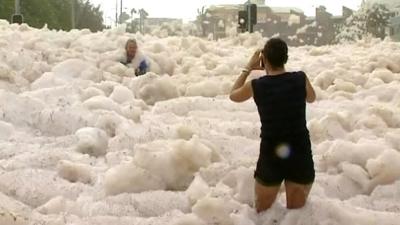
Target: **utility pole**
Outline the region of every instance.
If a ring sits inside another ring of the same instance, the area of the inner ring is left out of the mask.
[[[75,25],[76,27],[75,23],[76,19],[75,21],[75,0],[71,0],[71,29],[75,29]]]
[[[252,33],[251,15],[251,12],[250,8],[251,4],[250,0],[248,0],[246,5],[247,17],[247,22],[248,20],[247,27],[247,31],[250,33]]]
[[[257,22],[257,5],[250,2],[250,0],[248,0],[245,5],[245,8],[247,12],[247,30],[249,33],[253,33],[253,27]]]
[[[143,9],[139,9],[139,29],[140,33],[144,34],[143,33]]]
[[[20,15],[21,14],[20,7],[20,0],[15,0],[15,13],[16,15]]]
[[[123,11],[123,0],[120,1],[120,18],[122,14],[122,11]],[[120,21],[121,24],[121,21]],[[121,19],[121,18],[120,19]]]
[[[118,24],[118,0],[116,0],[116,6],[115,13],[116,11],[115,16],[115,25],[117,28]]]
[[[21,15],[20,4],[20,0],[15,0],[15,12],[12,16],[12,23],[16,23],[21,24],[23,21],[23,16]]]
[[[139,28],[141,33],[143,34],[144,32],[144,19],[147,18],[148,14],[144,9],[139,9],[139,17],[140,15],[139,22]]]

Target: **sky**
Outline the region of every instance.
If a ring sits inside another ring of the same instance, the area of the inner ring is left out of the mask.
[[[197,14],[197,10],[203,6],[206,6],[218,4],[240,4],[245,2],[245,0],[167,0],[122,0],[124,10],[129,12],[131,8],[143,8],[148,12],[150,17],[182,18],[186,21],[194,20]],[[316,6],[325,5],[328,11],[335,15],[341,15],[342,6],[346,6],[353,9],[357,9],[361,5],[361,0],[266,0],[266,5],[278,7],[296,7],[302,9],[307,16],[314,16]],[[118,2],[118,9],[120,9],[119,3],[120,4],[121,0],[89,0],[96,5],[100,5],[103,10],[105,22],[109,25],[115,18],[115,14],[116,2]]]

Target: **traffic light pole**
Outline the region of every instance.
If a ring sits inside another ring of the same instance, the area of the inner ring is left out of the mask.
[[[252,19],[251,14],[251,4],[250,0],[248,0],[246,5],[247,17],[247,31],[250,33],[254,32],[253,31],[253,24],[251,22],[251,17]]]
[[[238,11],[238,20],[239,28],[241,31],[242,32],[246,32],[246,31],[250,33],[254,32],[254,25],[257,24],[257,5],[255,4],[251,4],[250,1],[247,1],[244,5],[244,10],[242,10]]]
[[[75,29],[75,0],[71,0],[71,29]]]
[[[23,16],[21,15],[20,0],[15,0],[15,11],[11,18],[11,22],[14,23],[22,24],[23,22]]]
[[[121,17],[123,10],[123,0],[121,0],[120,3],[120,17]],[[119,19],[121,20],[121,18]],[[121,21],[119,22],[121,23]]]
[[[145,10],[141,9],[139,11],[140,20],[139,21],[139,27],[140,33],[142,33],[143,35],[144,31],[144,11]]]
[[[16,15],[20,15],[21,14],[20,5],[20,0],[15,0],[15,13]]]
[[[116,0],[115,11],[115,25],[117,28],[119,20],[118,19],[118,0]]]
[[[144,30],[145,32],[144,27],[145,25],[144,20],[147,18],[148,14],[143,8],[141,9],[139,9],[139,17],[140,15],[139,22],[139,31],[143,34],[144,34]]]

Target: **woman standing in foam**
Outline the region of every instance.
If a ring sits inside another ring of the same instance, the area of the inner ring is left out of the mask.
[[[256,51],[235,83],[230,94],[230,99],[235,102],[243,102],[253,97],[258,109],[261,121],[261,136],[260,153],[255,173],[255,192],[256,196],[255,203],[257,212],[266,211],[274,202],[283,181],[286,189],[287,208],[292,209],[304,207],[315,176],[314,165],[312,157],[310,138],[306,123],[305,115],[306,101],[310,103],[315,101],[315,91],[304,72],[286,72],[284,66],[288,58],[288,47],[284,41],[275,38],[269,40],[265,45],[263,50]],[[251,81],[245,82],[251,70],[265,69],[267,75]]]

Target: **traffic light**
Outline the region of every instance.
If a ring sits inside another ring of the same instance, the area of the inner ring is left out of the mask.
[[[238,14],[238,20],[239,28],[243,31],[247,29],[247,19],[248,21],[247,11],[242,10],[244,11],[239,11]]]
[[[23,23],[23,16],[19,14],[16,14],[12,15],[12,23],[16,23],[21,24]]]
[[[245,10],[242,10],[238,12],[238,20],[239,28],[243,31],[241,32],[249,31],[251,34],[253,31],[253,25],[257,24],[257,5],[255,4],[246,4],[245,6]]]

